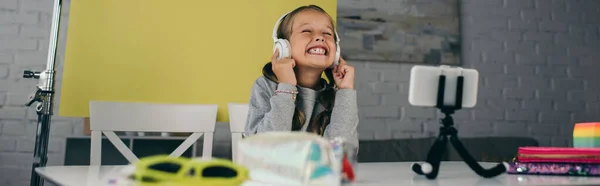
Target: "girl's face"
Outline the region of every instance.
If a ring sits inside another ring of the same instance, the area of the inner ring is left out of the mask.
[[[310,67],[324,69],[332,65],[335,57],[336,49],[334,31],[329,16],[317,11],[311,10],[308,10],[298,13],[293,21],[290,38],[292,58],[296,61],[297,65],[305,67]]]

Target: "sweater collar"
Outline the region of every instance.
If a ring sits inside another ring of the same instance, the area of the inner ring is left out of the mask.
[[[297,85],[299,94],[303,99],[313,100],[316,100],[318,94],[324,91],[329,88],[330,88],[326,80],[322,78],[320,79],[322,86],[322,88],[318,90],[315,90],[310,88],[298,86]]]

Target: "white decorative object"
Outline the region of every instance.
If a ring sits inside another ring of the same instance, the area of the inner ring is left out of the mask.
[[[341,169],[340,160],[336,158],[338,151],[334,150],[330,142],[326,139],[313,133],[301,132],[266,132],[245,138],[238,143],[238,150],[235,158],[235,162],[249,169],[250,176],[253,181],[263,182],[272,184],[293,185],[318,185],[337,186],[341,184]]]

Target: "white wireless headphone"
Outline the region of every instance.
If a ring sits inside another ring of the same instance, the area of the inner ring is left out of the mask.
[[[278,38],[277,37],[278,26],[280,25],[283,18],[289,14],[289,12],[280,17],[277,21],[275,25],[273,30],[272,37],[274,41],[274,45],[273,52],[275,52],[276,48],[279,52],[279,55],[277,59],[278,60],[280,60],[285,57],[291,57],[291,46],[290,42],[286,39]],[[340,40],[336,30],[334,30],[336,38],[336,52],[334,62],[330,68],[334,68],[332,67],[339,64],[340,50],[339,42]]]

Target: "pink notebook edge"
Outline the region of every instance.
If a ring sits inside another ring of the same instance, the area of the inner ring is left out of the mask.
[[[558,152],[564,152],[568,153],[570,152],[577,153],[586,152],[599,153],[600,155],[600,147],[596,148],[597,147],[545,147],[529,146],[525,146],[523,147],[519,147],[518,150],[519,153],[524,152],[534,152],[532,153],[539,152],[551,152],[549,153]]]

